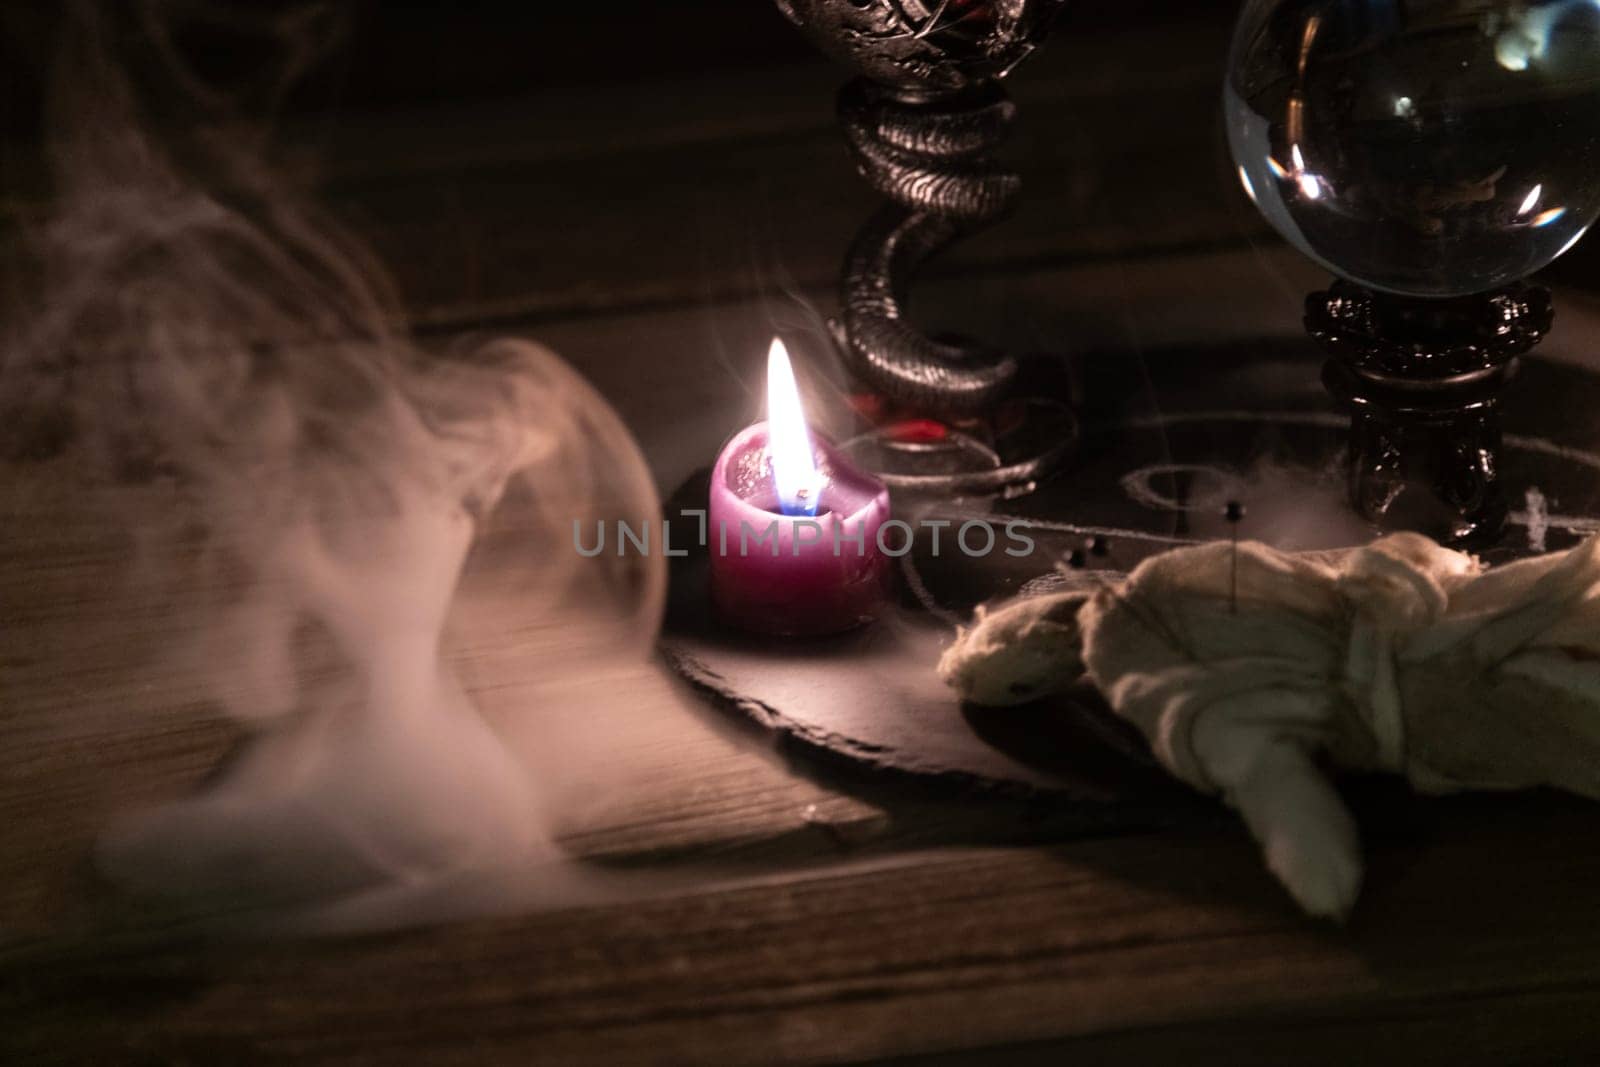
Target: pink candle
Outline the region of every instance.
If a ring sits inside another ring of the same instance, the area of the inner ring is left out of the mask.
[[[819,635],[851,629],[875,618],[886,599],[888,560],[879,541],[880,528],[889,517],[889,496],[883,483],[849,464],[828,442],[815,440],[805,423],[787,353],[776,339],[769,354],[768,421],[745,428],[724,447],[712,472],[708,513],[711,595],[719,614],[731,624],[759,632],[786,635]]]

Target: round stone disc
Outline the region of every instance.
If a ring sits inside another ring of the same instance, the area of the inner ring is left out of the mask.
[[[1086,560],[1112,578],[1152,553],[1190,542],[1231,536],[1223,505],[1233,499],[1246,506],[1237,534],[1296,551],[1362,544],[1375,534],[1346,504],[1342,460],[1346,420],[1318,386],[1312,362],[1244,345],[1217,352],[1152,354],[1147,364],[1160,395],[1183,399],[1152,411],[1147,389],[1128,386],[1126,367],[1087,384],[1100,414],[1086,421],[1078,453],[1065,471],[1030,495],[1008,501],[895,501],[896,515],[920,527],[915,550],[898,562],[898,602],[888,616],[866,628],[827,639],[799,641],[752,636],[721,625],[707,602],[704,552],[674,561],[671,604],[661,645],[676,669],[725,708],[775,734],[801,759],[918,779],[942,787],[1064,801],[1132,820],[1193,804],[1193,798],[1153,765],[1141,739],[1087,687],[1035,705],[1005,709],[964,707],[934,673],[941,652],[977,604],[1048,585],[1061,562],[1093,536],[1109,540],[1109,553]],[[1600,397],[1600,379],[1579,367],[1530,360],[1508,398],[1501,478],[1513,516],[1499,544],[1480,553],[1491,562],[1570,545],[1600,527],[1600,423],[1590,415]],[[996,552],[974,558],[954,543],[961,524],[991,522],[999,534]],[[1004,523],[1018,522],[1035,547],[1021,558],[1004,554]],[[668,509],[705,507],[704,476],[685,486]]]

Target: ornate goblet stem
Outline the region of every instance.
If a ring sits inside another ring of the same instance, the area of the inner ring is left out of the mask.
[[[990,82],[966,91],[923,100],[894,92],[863,78],[849,83],[840,95],[839,115],[862,176],[890,202],[862,228],[848,252],[841,282],[843,338],[853,369],[862,381],[896,403],[931,412],[972,412],[990,408],[1007,392],[1017,373],[1017,362],[1008,355],[975,345],[940,342],[921,333],[905,318],[905,292],[919,265],[964,234],[999,219],[1011,209],[1021,178],[998,167],[990,155],[1007,134],[1015,109],[998,84]]]
[[[1552,309],[1547,289],[1518,284],[1480,295],[1434,300],[1379,293],[1342,280],[1307,299],[1306,328],[1333,356],[1324,368],[1324,383],[1351,411],[1348,476],[1352,505],[1382,529],[1416,529],[1448,542],[1489,541],[1500,533],[1507,514],[1498,479],[1501,436],[1499,408],[1500,392],[1516,370],[1516,357],[1537,345],[1552,324]]]
[[[922,263],[961,237],[1005,217],[1015,201],[1021,179],[998,164],[994,153],[1009,131],[1016,109],[997,82],[1033,49],[1065,0],[777,0],[779,8],[823,50],[859,74],[839,95],[839,118],[860,173],[889,202],[860,229],[847,254],[841,280],[838,340],[852,373],[891,407],[961,425],[940,443],[898,441],[880,432],[860,437],[858,457],[894,487],[939,493],[982,493],[1025,489],[1069,452],[1076,426],[1068,407],[1053,395],[1018,400],[1019,361],[989,345],[927,336],[908,320],[908,287]]]

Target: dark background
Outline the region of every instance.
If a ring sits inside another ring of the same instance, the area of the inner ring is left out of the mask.
[[[757,85],[766,71],[828,66],[767,0],[530,0],[522,3],[358,0],[325,4],[317,20],[302,14],[319,9],[304,0],[155,0],[171,21],[184,27],[180,46],[253,117],[274,112],[299,129],[326,120],[349,130],[370,123],[404,124],[407,114],[441,108],[509,107],[544,94],[640,86],[642,97],[653,83],[736,74]],[[1148,175],[1114,173],[1098,145],[1118,122],[1147,124],[1123,136],[1155,145],[1176,139],[1177,149],[1160,160],[1163,185],[1238,219],[1237,242],[1275,242],[1238,193],[1227,158],[1213,96],[1192,100],[1174,131],[1135,107],[1125,116],[1048,116],[1026,103],[1027,83],[1088,60],[1117,71],[1116,92],[1132,102],[1168,81],[1167,60],[1139,48],[1141,34],[1188,35],[1194,56],[1212,64],[1220,87],[1236,0],[1080,0],[1068,4],[1048,47],[1018,73],[1016,94],[1024,106],[1015,161],[1026,179],[1031,202],[1056,194],[1042,188],[1041,155],[1070,149],[1049,143],[1058,130],[1090,129],[1091,146],[1073,163],[1084,182],[1148,181]],[[0,172],[0,226],[15,209],[37,207],[49,188],[37,153],[52,62],[70,5],[47,0],[12,0],[0,5]],[[261,47],[260,25],[284,18],[301,12],[299,38],[323,42],[292,79],[283,78],[285,50]],[[603,136],[624,149],[635,132],[644,140],[672,109],[657,96],[647,117],[607,114]],[[1600,251],[1587,241],[1545,273],[1564,283],[1588,287],[1600,278]],[[114,35],[125,38],[139,67],[134,3],[104,3]],[[637,198],[612,207],[613,214],[670,210]],[[705,100],[686,97],[679,108],[686,123],[707,112]],[[550,124],[532,111],[522,136],[532,144]],[[182,106],[152,117],[180,127],[188,121]],[[818,94],[816,121],[826,123],[833,104],[825,91]],[[1075,210],[1092,220],[1097,214],[1089,196]],[[1162,242],[1134,236],[1128,247],[1154,248]],[[815,285],[822,275],[801,270],[801,283]],[[368,189],[351,198],[364,211]],[[554,174],[541,196],[560,186]],[[1120,54],[1099,54],[1100,41]],[[849,167],[840,146],[838,166]],[[265,90],[288,84],[283,94]]]
[[[366,111],[423,106],[439,102],[512,97],[558,86],[647,82],[671,76],[813,61],[814,53],[768,0],[527,0],[520,2],[337,0],[327,5],[328,23],[339,25],[337,43],[299,82],[286,104],[292,114],[333,108]],[[42,83],[67,6],[52,0],[9,0],[3,7],[4,128],[8,137],[25,138],[38,134]],[[261,57],[233,32],[193,13],[209,6],[249,20],[308,6],[303,0],[229,0],[225,3],[169,0],[176,20],[191,23],[189,43],[212,58],[216,71],[237,74]],[[1082,32],[1205,11],[1229,20],[1234,0],[1084,0],[1069,6],[1059,25],[1062,32]]]

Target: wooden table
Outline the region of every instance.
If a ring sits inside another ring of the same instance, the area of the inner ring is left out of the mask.
[[[608,705],[527,712],[528,679],[511,642],[488,642],[453,653],[487,715],[507,727],[564,739],[549,768],[561,848],[605,878],[552,896],[535,912],[333,940],[236,942],[195,936],[164,910],[119,897],[93,876],[88,850],[107,816],[193,788],[238,736],[209,706],[182,699],[182,679],[140,677],[119,666],[114,637],[86,635],[71,658],[32,655],[75,618],[67,598],[0,639],[0,1047],[7,1062],[354,1062],[809,1063],[904,1057],[932,1062],[1441,1063],[1577,1062],[1600,1057],[1600,865],[1591,806],[1554,797],[1475,798],[1362,814],[1370,868],[1361,903],[1347,928],[1314,925],[1295,913],[1240,830],[1055,840],[1047,824],[930,796],[824,781],[782,761],[652,664],[611,680]],[[395,268],[420,330],[437,343],[482,329],[529,334],[551,345],[593,379],[635,430],[664,489],[676,484],[760,406],[752,380],[773,325],[804,321],[796,295],[825,308],[839,252],[872,201],[852,176],[828,108],[836,74],[821,63],[636,89],[606,89],[304,129],[296,143],[322,155],[325,193]],[[1268,339],[1314,376],[1315,356],[1298,332],[1299,297],[1322,277],[1273,242],[1229,182],[1213,122],[1221,22],[1061,42],[1016,82],[1030,200],[1015,221],[962,249],[917,290],[926,308],[991,337],[1119,359],[1162,345]],[[0,555],[0,597],[33,594],[47,581],[82,595],[108,560],[91,545],[59,559]],[[1542,358],[1588,361],[1594,301],[1574,290]],[[585,758],[604,762],[602,789],[587,777]]]

